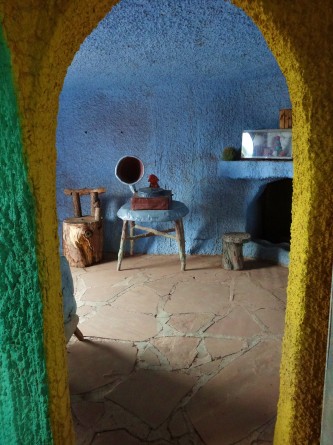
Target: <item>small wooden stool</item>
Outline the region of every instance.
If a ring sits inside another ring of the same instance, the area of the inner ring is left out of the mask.
[[[243,269],[244,264],[243,253],[242,248],[244,243],[249,241],[251,237],[249,233],[241,232],[230,232],[224,234],[222,238],[223,246],[223,257],[222,264],[224,269],[231,270],[239,270]]]
[[[100,202],[98,194],[103,193],[107,190],[103,187],[92,189],[65,189],[64,192],[67,195],[72,196],[74,213],[74,218],[68,218],[63,221],[63,252],[68,261],[70,266],[75,267],[84,267],[92,265],[99,262],[102,258],[103,244],[103,231],[102,220],[100,212]],[[90,195],[91,201],[91,215],[82,216],[81,203],[79,198],[83,195]]]

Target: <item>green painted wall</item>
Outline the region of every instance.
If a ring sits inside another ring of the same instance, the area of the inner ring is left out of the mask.
[[[65,75],[75,53],[84,39],[111,8],[116,0],[59,0],[55,1],[37,0],[0,0],[0,14],[3,30],[10,53],[22,133],[23,153],[27,160],[27,176],[35,203],[34,216],[36,232],[35,247],[42,304],[42,312],[35,316],[37,323],[43,324],[43,332],[39,338],[43,338],[43,347],[40,346],[38,358],[42,361],[41,372],[45,373],[43,360],[45,357],[48,388],[48,412],[45,411],[44,398],[33,409],[39,413],[41,426],[47,419],[50,423],[54,445],[73,445],[75,441],[71,415],[62,307],[59,250],[59,241],[57,231],[56,196],[55,180],[56,176],[56,154],[55,140],[59,97]],[[21,245],[21,255],[26,255],[27,246]],[[29,442],[39,445],[45,444],[38,440]],[[34,338],[30,338],[30,345],[34,345]],[[6,425],[11,419],[5,418]],[[15,388],[16,382],[11,382]],[[9,444],[15,445],[20,441]],[[11,373],[10,368],[6,372]]]
[[[21,131],[11,67],[10,55],[0,27],[0,160],[1,171],[0,180],[0,274],[0,405],[0,444],[12,445],[17,444],[52,444],[48,412],[48,391],[43,342],[42,303],[38,277],[37,261],[35,249],[36,243],[34,216],[35,212],[33,198],[30,190],[22,148]]]

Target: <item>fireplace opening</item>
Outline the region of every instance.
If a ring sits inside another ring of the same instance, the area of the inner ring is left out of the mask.
[[[258,238],[275,244],[286,243],[290,244],[291,213],[292,195],[292,179],[288,178],[272,182],[266,185],[264,190],[258,200],[258,210],[257,214],[258,220],[256,237]]]

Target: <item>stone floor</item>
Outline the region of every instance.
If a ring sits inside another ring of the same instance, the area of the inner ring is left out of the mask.
[[[188,256],[186,272],[180,272],[179,257],[142,255],[123,259],[122,271],[116,272],[116,261],[109,261],[84,269],[72,269],[80,319],[79,327],[87,339],[80,343],[73,336],[67,347],[72,410],[78,445],[135,445],[139,444],[178,445],[260,445],[272,443],[278,394],[281,338],[283,333],[288,268],[247,259],[243,271],[227,271],[222,269],[220,256]]]

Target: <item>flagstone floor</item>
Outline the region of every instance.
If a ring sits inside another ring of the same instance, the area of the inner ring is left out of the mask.
[[[144,444],[167,445],[257,445],[272,444],[278,395],[281,339],[283,334],[288,268],[247,259],[243,271],[228,271],[221,268],[221,258],[217,256],[187,256],[187,271],[181,273],[179,257],[142,255],[124,258],[121,271],[116,272],[116,261],[108,261],[83,269],[72,268],[80,319],[79,327],[85,337],[84,343],[72,337],[67,347],[72,410],[78,445],[131,445]]]

